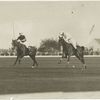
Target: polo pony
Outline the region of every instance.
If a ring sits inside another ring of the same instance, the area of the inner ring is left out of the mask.
[[[29,46],[28,48],[23,44],[22,44],[15,39],[16,40],[12,40],[12,48],[15,49],[16,49],[16,51],[17,55],[16,53],[17,57],[14,63],[15,66],[18,60],[19,64],[20,64],[21,60],[23,57],[28,55],[28,57],[29,55],[33,62],[32,68],[34,68],[35,65],[38,66],[38,64],[36,60],[36,56],[37,48],[33,46]]]
[[[63,53],[67,59],[67,60],[69,64],[70,58],[73,54],[74,55],[81,61],[85,69],[86,69],[86,66],[84,58],[84,47],[82,46],[77,46],[77,52],[75,49],[72,44],[66,42],[63,38],[64,37],[59,37],[59,43],[63,48]],[[60,62],[58,63],[61,63],[61,59]],[[63,54],[62,57],[63,59]]]

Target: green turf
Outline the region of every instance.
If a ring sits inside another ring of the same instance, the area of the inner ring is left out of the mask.
[[[16,58],[0,58],[0,94],[20,93],[28,93],[47,92],[57,92],[61,91],[66,92],[73,91],[77,92],[78,91],[100,91],[100,59],[99,57],[91,58],[85,58],[87,66],[87,69],[81,70],[82,68],[82,66],[80,62],[75,58],[71,58],[71,61],[69,65],[67,64],[66,60],[63,60],[62,64],[58,64],[58,62],[59,58],[54,58],[48,57],[50,58],[37,58],[39,65],[36,69],[31,69],[32,61],[30,58],[24,58],[19,66],[18,64],[15,66],[12,65],[15,59]],[[72,64],[76,66],[76,68],[72,68]]]

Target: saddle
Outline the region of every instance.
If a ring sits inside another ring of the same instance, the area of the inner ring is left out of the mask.
[[[23,51],[25,55],[28,55],[29,53],[29,48],[26,47],[26,45],[20,43],[20,47],[23,54]]]
[[[28,49],[25,45],[25,54],[29,53],[29,47]]]

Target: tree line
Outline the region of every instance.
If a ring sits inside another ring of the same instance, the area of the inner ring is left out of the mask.
[[[51,38],[47,38],[49,39],[45,39],[41,41],[39,48],[38,47],[37,55],[60,55],[60,47],[58,41],[58,40]],[[14,51],[10,48],[8,49],[0,49],[0,55],[3,56],[11,56],[16,55],[16,51]],[[89,48],[85,47],[85,49],[84,54],[87,55],[95,55],[93,54],[97,55],[100,55],[100,50],[98,50],[94,51],[93,48]]]

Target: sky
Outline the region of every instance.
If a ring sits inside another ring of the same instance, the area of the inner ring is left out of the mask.
[[[39,47],[41,40],[49,38],[52,38],[57,39],[60,32],[67,32],[72,35],[73,38],[81,45],[86,45],[90,39],[90,37],[95,38],[100,38],[100,1],[0,1],[0,48],[6,49],[11,47],[11,42],[13,38],[17,38],[19,33],[20,32],[21,32],[26,36],[28,44],[32,46],[36,46]],[[96,25],[90,35],[89,33],[91,29],[94,24]]]

